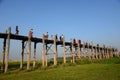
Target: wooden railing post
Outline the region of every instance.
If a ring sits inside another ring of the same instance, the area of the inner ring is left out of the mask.
[[[65,37],[63,37],[63,54],[64,52],[63,59],[65,65],[66,62],[66,52],[65,41]]]
[[[45,38],[43,33],[42,40],[42,67],[45,67]]]

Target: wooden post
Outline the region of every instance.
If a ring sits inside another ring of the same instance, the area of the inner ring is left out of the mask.
[[[65,65],[66,63],[66,50],[65,41],[65,37],[63,37],[63,54],[64,52],[63,59]]]
[[[57,49],[56,40],[56,36],[58,35],[55,35],[54,38],[54,65],[57,65]]]
[[[3,46],[2,57],[2,64],[1,69],[4,73],[5,65],[5,55],[6,43],[6,38],[4,38]]]
[[[42,67],[45,67],[45,48],[44,50],[45,46],[45,41],[44,37],[45,38],[43,33],[42,42]]]
[[[91,59],[90,48],[90,44],[89,43],[87,44],[88,50],[88,55],[89,59]]]
[[[83,46],[84,58],[86,58],[86,53],[85,42],[84,42]]]
[[[5,58],[5,74],[7,72],[8,68],[9,56],[10,43],[10,36],[11,32],[11,28],[10,26],[7,32],[8,33],[7,38],[6,46],[5,55],[6,53]]]
[[[36,62],[36,45],[37,43],[35,41],[34,46],[34,59],[33,64],[33,68],[35,68]]]
[[[27,70],[31,69],[30,68],[30,64],[31,52],[31,42],[32,34],[31,36],[32,32],[30,29],[28,39],[28,45],[27,58]]]
[[[24,42],[26,41],[22,41],[22,49],[21,58],[20,69],[23,69],[23,65],[24,55]]]
[[[46,43],[46,47],[45,58],[45,64],[47,68],[48,65],[48,56],[47,49],[47,45]]]
[[[78,39],[78,58],[80,59],[81,58],[80,55],[81,57],[80,53],[81,49],[80,51],[81,43],[81,41],[80,43]]]
[[[70,49],[70,56],[71,64],[73,61],[73,57],[72,48],[72,44],[71,42]]]
[[[98,53],[97,46],[95,46],[95,54],[97,60],[98,58]]]
[[[95,57],[94,51],[95,51],[93,48],[93,42],[91,42],[91,46],[92,56],[93,60]]]
[[[72,63],[76,62],[75,61],[75,54],[74,47],[74,43],[72,43]]]

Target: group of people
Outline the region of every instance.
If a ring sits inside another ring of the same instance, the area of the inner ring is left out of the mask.
[[[55,36],[57,41],[63,41],[64,37],[63,33],[59,38],[58,40],[58,35],[56,34]],[[48,31],[45,35],[44,33],[44,38],[47,40],[49,38]],[[51,39],[54,40],[54,36],[52,35],[51,34]]]

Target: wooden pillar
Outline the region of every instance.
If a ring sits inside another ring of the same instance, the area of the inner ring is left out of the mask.
[[[103,58],[102,57],[101,54],[100,45],[98,48],[99,55],[99,59]]]
[[[44,50],[45,46],[45,38],[43,33],[42,40],[42,67],[45,67],[45,48]]]
[[[48,56],[47,49],[47,45],[46,43],[46,47],[45,56],[45,65],[47,68],[48,64]]]
[[[72,63],[76,62],[75,61],[75,53],[74,48],[74,44],[72,42]]]
[[[98,53],[97,46],[95,46],[95,54],[97,60],[98,58]]]
[[[33,64],[33,68],[35,68],[36,62],[36,45],[37,43],[35,41],[34,46],[34,59]]]
[[[24,47],[25,49],[24,44],[25,41],[22,41],[22,47],[21,58],[20,69],[23,69],[23,65],[24,55]]]
[[[92,55],[92,59],[96,58],[95,57],[93,46],[93,42],[91,42],[91,47]]]
[[[5,53],[6,54],[5,57],[5,74],[7,72],[8,68],[9,56],[10,43],[10,39],[11,29],[10,26],[7,32],[8,35],[7,36],[6,48]]]
[[[30,68],[30,64],[31,52],[31,40],[32,36],[31,35],[32,31],[29,31],[28,41],[28,45],[27,56],[27,70],[31,69]]]
[[[73,57],[72,48],[72,44],[71,42],[70,49],[70,56],[71,64],[73,61]]]
[[[54,38],[54,65],[57,65],[57,50],[56,37],[58,35],[55,35]]]
[[[5,55],[6,43],[6,38],[4,38],[3,46],[2,57],[2,64],[1,69],[4,73],[5,65]]]
[[[81,44],[78,39],[78,57],[80,60],[81,56],[80,58],[81,55],[80,54],[81,48],[80,50]]]
[[[86,52],[85,43],[84,41],[83,48],[84,58],[86,58]]]
[[[90,48],[90,44],[88,43],[87,47],[88,45],[88,55],[89,59],[91,59]]]
[[[65,37],[63,37],[63,54],[64,52],[63,57],[64,64],[66,64],[66,50],[65,41]]]

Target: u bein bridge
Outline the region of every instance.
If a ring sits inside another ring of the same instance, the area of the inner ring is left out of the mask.
[[[3,39],[4,39],[3,46],[2,54],[2,58],[1,62],[2,60],[1,70],[4,70],[2,71],[7,72],[8,68],[9,57],[10,41],[10,40],[14,39],[12,40],[18,40],[22,41],[22,50],[21,57],[20,66],[21,70],[23,67],[24,57],[24,53],[25,43],[26,41],[28,45],[27,54],[27,70],[31,69],[30,68],[31,54],[31,42],[34,42],[34,53],[33,68],[35,68],[36,64],[36,46],[38,43],[42,43],[42,67],[47,67],[48,61],[48,53],[51,47],[51,45],[55,46],[53,47],[54,63],[53,65],[57,65],[57,47],[58,45],[62,45],[63,51],[63,61],[65,65],[66,63],[66,55],[68,54],[65,54],[69,51],[71,62],[71,63],[75,63],[75,61],[81,59],[81,58],[98,59],[106,59],[110,58],[114,56],[118,56],[118,57],[120,56],[117,48],[107,47],[104,45],[100,47],[98,43],[95,47],[95,45],[93,45],[93,42],[89,43],[85,43],[85,41],[82,45],[81,40],[76,41],[74,40],[71,42],[65,42],[65,37],[63,36],[62,35],[61,40],[57,40],[57,35],[53,36],[53,39],[51,39],[45,38],[49,36],[45,36],[47,35],[43,34],[42,38],[40,38],[32,37],[32,32],[30,29],[29,34],[30,35],[26,36],[18,35],[18,28],[16,28],[17,33],[16,34],[12,34],[11,32],[11,28],[9,27],[7,31],[5,32],[7,33],[0,33],[0,38]]]

